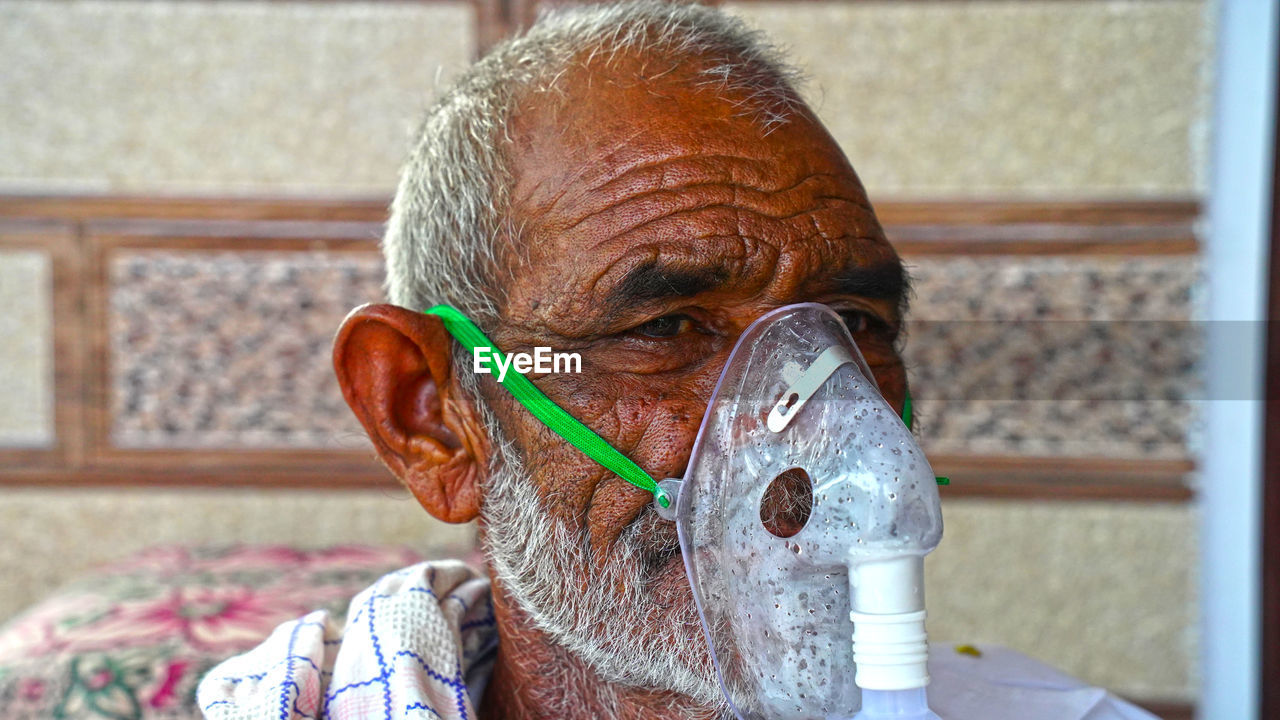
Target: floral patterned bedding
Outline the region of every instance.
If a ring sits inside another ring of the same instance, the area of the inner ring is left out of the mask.
[[[276,625],[319,608],[343,614],[349,599],[386,572],[421,561],[420,555],[403,548],[342,547],[310,551],[274,546],[212,548],[158,548],[90,574],[0,626],[0,720],[99,719],[130,720],[199,718],[193,698],[198,678],[213,665],[262,641]]]

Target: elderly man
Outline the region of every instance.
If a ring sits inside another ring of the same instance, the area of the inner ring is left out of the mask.
[[[807,300],[827,304],[842,315],[889,402],[900,411],[906,392],[904,366],[895,349],[906,289],[905,274],[851,165],[792,85],[793,73],[759,34],[718,11],[701,6],[637,2],[562,10],[495,50],[464,74],[431,110],[401,179],[384,245],[391,305],[364,306],[350,315],[335,340],[335,367],[346,397],[384,462],[435,518],[454,523],[478,520],[490,581],[459,563],[428,563],[388,576],[354,600],[344,626],[320,612],[281,627],[265,645],[214,670],[201,684],[200,705],[208,717],[691,718],[730,717],[703,635],[672,524],[658,519],[648,495],[602,467],[543,426],[474,363],[426,307],[448,303],[468,315],[508,354],[543,346],[580,355],[581,373],[530,374],[546,395],[657,478],[681,477],[718,374],[743,329],[770,309]]]

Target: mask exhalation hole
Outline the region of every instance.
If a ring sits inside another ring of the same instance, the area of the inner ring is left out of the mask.
[[[804,469],[797,467],[787,470],[775,477],[766,488],[760,503],[760,519],[765,529],[775,536],[781,538],[788,538],[797,534],[806,524],[811,514],[813,503],[813,488],[811,479]]]

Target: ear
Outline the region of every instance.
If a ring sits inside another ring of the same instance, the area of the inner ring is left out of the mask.
[[[439,318],[389,305],[380,304],[358,307],[345,319],[337,335],[333,355],[335,371],[346,400],[371,439],[380,458],[434,517],[450,523],[469,522],[480,513],[480,487],[489,459],[488,439],[470,403],[462,395],[452,376],[452,340]]]

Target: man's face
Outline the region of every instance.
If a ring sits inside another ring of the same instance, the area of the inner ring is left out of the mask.
[[[506,352],[531,352],[536,345],[582,355],[582,373],[532,376],[548,396],[659,479],[682,476],[712,389],[740,333],[760,315],[782,305],[806,301],[826,303],[842,314],[888,400],[900,410],[905,390],[904,368],[894,348],[903,289],[900,261],[887,242],[853,170],[828,133],[803,109],[769,133],[712,89],[694,87],[680,70],[655,81],[640,81],[641,64],[618,60],[605,72],[578,71],[562,79],[564,94],[526,105],[514,122],[512,215],[519,234],[504,259],[502,318],[492,338]],[[560,588],[566,602],[582,593],[607,595],[605,618],[590,618],[575,630],[544,623],[553,632],[599,634],[582,642],[605,653],[626,654],[629,648],[684,654],[678,661],[703,680],[711,673],[672,523],[661,521],[651,507],[652,496],[626,483],[557,437],[490,383],[481,389],[524,466],[523,487],[573,550],[556,570],[570,576],[538,579]],[[486,536],[502,532],[486,510]],[[551,602],[545,589],[525,605]],[[510,561],[508,576],[520,575],[519,561]]]

